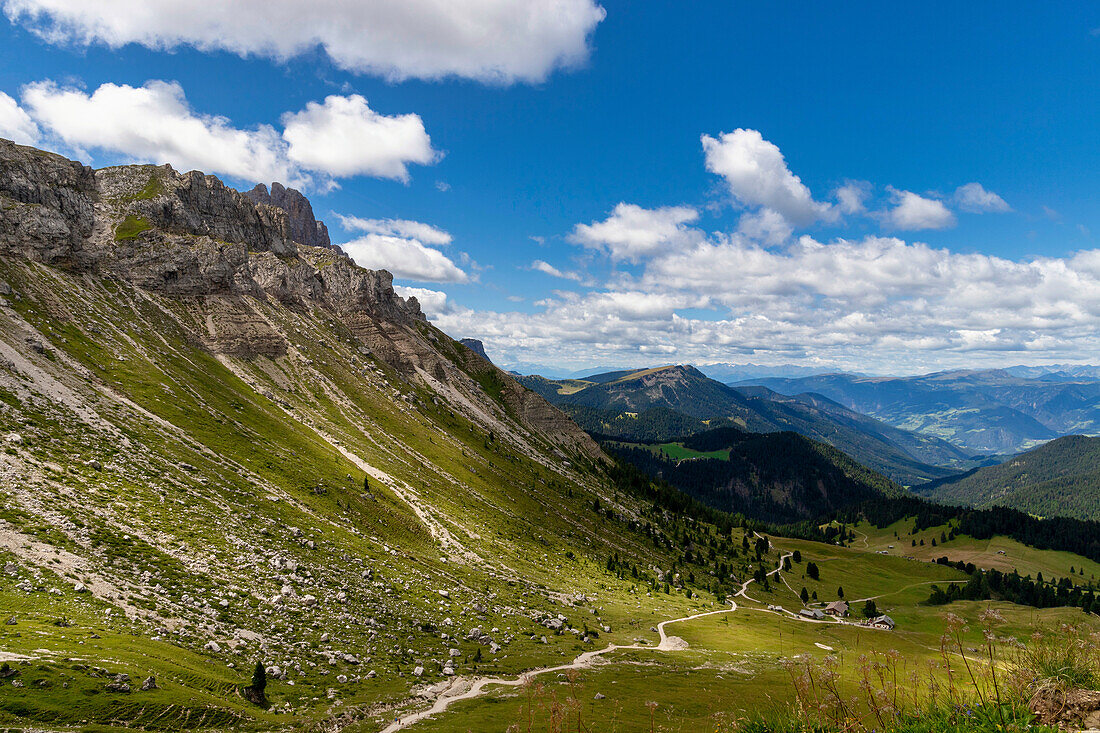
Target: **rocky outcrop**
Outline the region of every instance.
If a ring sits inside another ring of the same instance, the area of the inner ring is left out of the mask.
[[[269,251],[281,256],[295,256],[296,247],[291,237],[289,216],[281,209],[256,203],[246,196],[228,187],[219,178],[194,171],[179,175],[169,166],[121,166],[96,170],[96,180],[104,205],[98,213],[109,216],[113,213],[120,222],[128,216],[143,220],[159,232],[203,237],[224,243],[243,244],[251,251]]]
[[[326,247],[331,246],[328,230],[324,223],[315,219],[312,207],[307,198],[295,189],[286,187],[275,181],[269,190],[264,184],[259,184],[253,189],[243,194],[253,201],[280,209],[287,213],[289,233],[292,240],[303,245]]]
[[[93,169],[62,157],[0,139],[0,251],[47,263],[80,260],[84,244],[93,232],[96,185]]]
[[[461,338],[459,342],[487,361],[491,362],[485,350],[483,342],[477,339],[471,338]]]

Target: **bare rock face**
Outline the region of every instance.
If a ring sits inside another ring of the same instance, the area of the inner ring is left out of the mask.
[[[288,216],[289,237],[295,242],[311,246],[327,247],[331,245],[328,230],[324,223],[316,220],[310,203],[307,198],[295,189],[285,187],[277,182],[273,182],[269,191],[265,185],[259,184],[253,189],[243,194],[256,203],[268,205],[285,211]]]
[[[291,238],[289,217],[284,210],[264,205],[258,205],[246,196],[226,186],[216,177],[194,171],[179,175],[169,166],[119,166],[95,171],[97,185],[103,196],[103,202],[119,216],[120,223],[129,217],[145,222],[160,232],[205,237],[221,242],[243,244],[251,251],[269,251],[279,255],[294,256],[297,250]]]
[[[92,169],[62,157],[0,139],[0,252],[20,255],[33,260],[50,264],[59,262],[80,260],[84,242],[92,233],[96,192],[95,177]]]

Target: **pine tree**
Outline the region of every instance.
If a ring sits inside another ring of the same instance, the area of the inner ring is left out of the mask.
[[[266,679],[266,671],[262,661],[257,661],[253,674],[251,688],[258,696],[263,697],[266,689],[267,680]]]

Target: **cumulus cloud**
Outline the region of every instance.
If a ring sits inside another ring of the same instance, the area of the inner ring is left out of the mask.
[[[17,101],[7,94],[0,92],[0,138],[5,138],[22,145],[32,145],[38,142],[40,134],[39,128],[26,112],[20,107]]]
[[[781,360],[812,355],[820,360],[875,371],[1002,363],[1005,353],[1017,354],[1011,358],[1088,359],[1100,346],[1100,250],[1089,250],[1064,258],[1032,258],[1018,261],[982,254],[961,254],[888,236],[823,242],[804,236],[780,250],[737,235],[709,237],[691,247],[653,256],[637,276],[617,278],[599,290],[583,293],[560,291],[539,303],[537,312],[486,312],[457,307],[440,318],[441,327],[487,339],[504,359],[561,363],[574,354],[579,362],[649,363],[657,353],[678,361],[723,361],[736,354],[753,354]]]
[[[0,0],[8,19],[22,23],[51,43],[104,44],[114,49],[133,42],[158,51],[186,46],[283,60],[321,48],[337,67],[392,79],[462,77],[496,83],[544,80],[554,69],[572,67],[587,60],[590,36],[606,12],[592,0],[474,0],[465,2],[362,0],[314,0],[306,6],[298,0],[244,0],[189,5],[170,0],[112,0],[106,3],[83,0]]]
[[[362,175],[408,181],[407,163],[426,164],[434,163],[438,156],[419,116],[414,114],[384,116],[370,109],[366,99],[360,95],[342,96],[327,96],[323,103],[309,102],[303,111],[284,114],[282,136],[288,145],[287,158],[306,169],[323,171],[335,177]]]
[[[786,241],[793,235],[793,229],[790,224],[782,215],[770,209],[763,209],[756,213],[747,213],[741,216],[738,226],[738,231],[748,237],[768,244],[777,245]]]
[[[864,181],[847,181],[834,192],[838,208],[842,214],[851,215],[862,214],[866,212],[866,202],[871,194],[871,184]]]
[[[530,269],[536,271],[558,278],[570,280],[579,282],[582,278],[578,273],[574,272],[563,271],[542,260],[535,260],[530,264]]]
[[[830,205],[813,200],[811,193],[798,176],[791,172],[779,148],[764,138],[759,131],[750,129],[737,129],[732,132],[721,134],[717,139],[705,134],[701,137],[707,170],[724,178],[730,192],[736,201],[745,206],[766,208],[776,212],[795,225],[807,225],[831,215]]]
[[[634,261],[673,248],[686,245],[695,238],[696,230],[685,225],[697,220],[699,215],[695,209],[685,206],[663,207],[655,209],[646,209],[633,204],[619,203],[607,219],[587,225],[578,223],[569,237],[570,241],[589,248],[606,250],[615,259]]]
[[[400,296],[407,299],[413,296],[417,299],[426,317],[433,320],[454,311],[445,292],[424,288],[395,285],[394,290]]]
[[[357,231],[416,239],[425,244],[435,246],[443,246],[451,244],[453,239],[451,234],[434,226],[417,221],[401,219],[372,219],[336,214],[343,228],[348,231]]]
[[[284,153],[284,144],[274,128],[262,125],[249,130],[236,128],[224,117],[197,114],[190,108],[181,85],[173,82],[151,81],[140,87],[105,83],[90,94],[76,88],[64,88],[49,80],[25,86],[22,97],[24,109],[45,129],[82,155],[98,150],[121,155],[132,161],[159,163],[169,162],[178,168],[220,173],[251,181],[286,181],[299,186],[305,177],[291,166]]]
[[[1011,211],[1011,208],[1004,199],[995,193],[987,190],[979,183],[972,182],[959,187],[955,193],[954,199],[956,204],[961,210],[972,213],[1005,213]]]
[[[28,84],[22,92],[22,107],[0,98],[0,126],[10,117],[24,130],[48,138],[86,158],[101,151],[129,162],[170,163],[176,168],[224,175],[251,182],[279,181],[301,187],[327,187],[333,178],[361,175],[408,180],[407,164],[430,164],[437,158],[419,116],[408,114],[388,117],[371,110],[362,96],[328,97],[322,104],[310,103],[305,110],[284,115],[282,133],[268,124],[242,130],[225,117],[193,111],[180,84],[152,79],[140,87],[106,83],[91,92],[46,81]]]
[[[386,269],[396,277],[427,282],[469,282],[469,276],[444,254],[425,245],[416,239],[374,234],[367,235],[340,245],[347,254],[360,266],[370,269]]]
[[[894,206],[886,212],[884,218],[888,225],[895,229],[907,231],[929,229],[943,229],[955,226],[956,220],[954,215],[942,201],[924,197],[912,192],[895,189],[888,188]]]

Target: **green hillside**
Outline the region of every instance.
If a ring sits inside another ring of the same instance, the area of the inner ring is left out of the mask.
[[[940,501],[984,507],[999,505],[1012,507],[1041,516],[1064,516],[1095,520],[1100,518],[1100,439],[1081,436],[1068,436],[1051,441],[1038,448],[1019,455],[999,465],[981,468],[956,479],[947,479],[915,488],[918,493]]]
[[[416,304],[394,294],[388,273],[364,270],[333,249],[299,245],[284,238],[286,212],[253,203],[211,177],[140,165],[94,171],[61,158],[0,142],[0,437],[0,648],[20,685],[0,685],[0,726],[237,730],[373,728],[378,715],[421,705],[421,690],[466,674],[510,674],[577,655],[596,642],[629,642],[638,632],[638,587],[652,588],[674,565],[683,575],[668,592],[646,597],[645,612],[673,618],[707,607],[734,589],[677,548],[701,542],[732,564],[744,530],[688,501],[667,506],[645,486],[624,479],[591,439],[557,410],[427,322]],[[129,216],[142,216],[153,225],[122,242],[98,236]],[[258,706],[241,695],[258,662],[266,668],[268,704]],[[634,571],[623,577],[606,575],[610,555]]]
[[[864,467],[830,446],[813,441],[794,433],[748,433],[736,428],[720,428],[686,437],[675,443],[635,443],[609,442],[605,444],[613,454],[631,463],[652,477],[662,479],[683,492],[716,509],[741,513],[751,518],[783,523],[814,519],[878,498],[901,495],[903,489],[888,479]]]

